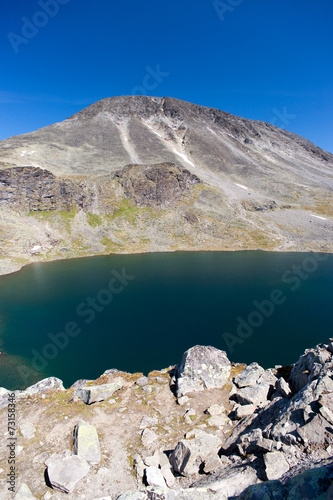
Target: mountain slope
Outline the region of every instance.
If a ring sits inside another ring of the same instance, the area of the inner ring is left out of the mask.
[[[305,139],[266,123],[244,119],[221,111],[173,99],[141,96],[125,96],[103,99],[60,123],[0,142],[0,196],[3,263],[28,262],[32,260],[99,253],[173,250],[178,249],[238,249],[315,250],[332,251],[332,225],[333,155],[320,149]],[[188,182],[192,175],[198,180]]]

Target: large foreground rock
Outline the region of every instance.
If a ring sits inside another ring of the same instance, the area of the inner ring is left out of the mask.
[[[52,461],[48,466],[47,471],[49,481],[52,487],[53,488],[65,493],[70,493],[75,487],[77,483],[87,475],[90,467],[88,463],[83,459],[77,456],[70,456],[72,457]]]
[[[101,460],[101,453],[99,441],[97,431],[95,427],[81,420],[74,428],[73,437],[73,450],[74,454],[84,459],[91,464],[98,464]]]
[[[188,393],[196,391],[200,391],[205,389],[220,388],[225,384],[230,375],[231,365],[225,352],[210,346],[202,346],[198,345],[193,347],[184,353],[180,364],[176,369],[176,385],[177,397],[180,397]]]
[[[118,382],[116,383],[112,383],[93,386],[89,386],[82,389],[77,389],[77,394],[86,404],[90,404],[101,401],[109,399],[114,393],[123,386]]]

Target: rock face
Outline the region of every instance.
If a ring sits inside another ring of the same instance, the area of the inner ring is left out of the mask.
[[[135,201],[136,204],[141,205],[167,207],[172,205],[184,195],[189,193],[189,187],[201,182],[197,176],[192,174],[187,170],[179,167],[171,163],[165,163],[148,167],[139,167],[136,165],[128,165],[116,174],[116,177],[124,188],[125,194]]]
[[[3,170],[0,170],[0,207],[10,207],[15,210],[22,212],[55,210],[62,211],[70,211],[75,200],[78,196],[73,181],[59,179],[49,171],[36,167],[17,167]]]
[[[199,391],[223,386],[227,380],[230,374],[230,363],[225,352],[217,349],[211,346],[195,346],[184,353],[180,365],[177,366],[176,371],[177,397],[181,397],[191,392]]]

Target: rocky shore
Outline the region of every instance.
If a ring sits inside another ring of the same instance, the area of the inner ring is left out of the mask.
[[[268,499],[333,499],[333,338],[326,343],[307,350],[294,365],[265,370],[255,362],[247,366],[230,362],[224,352],[210,346],[195,346],[185,352],[178,365],[150,373],[147,378],[140,373],[130,374],[113,369],[107,371],[96,381],[80,380],[67,390],[58,378],[45,379],[25,390],[12,393],[0,388],[0,418],[3,437],[0,447],[0,474],[1,498],[57,500],[65,499],[100,500],[155,500],[238,499],[243,500]],[[17,430],[14,437],[8,430],[9,401],[15,402]],[[10,470],[9,457],[11,440],[15,461],[15,471]],[[15,491],[9,490],[11,478]]]

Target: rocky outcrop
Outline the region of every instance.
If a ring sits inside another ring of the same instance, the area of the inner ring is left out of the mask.
[[[156,206],[163,208],[173,205],[189,192],[190,187],[201,182],[197,176],[192,174],[187,170],[170,163],[164,163],[147,167],[139,165],[129,165],[118,172],[115,175],[124,189],[126,196],[130,197],[137,205]]]
[[[74,183],[67,179],[59,179],[49,171],[36,167],[16,167],[3,170],[0,170],[0,207],[11,208],[20,212],[41,211],[47,211],[51,210],[58,211],[70,211],[77,196],[77,189]]]

